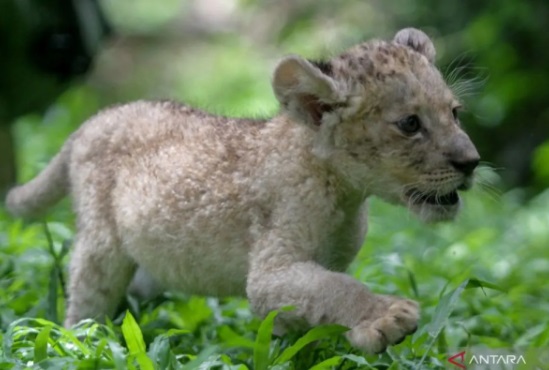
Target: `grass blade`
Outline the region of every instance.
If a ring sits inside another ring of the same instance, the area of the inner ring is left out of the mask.
[[[334,356],[317,364],[309,369],[310,370],[318,370],[331,369],[335,366],[339,365],[342,361],[344,359],[340,356]]]
[[[275,360],[274,364],[280,364],[288,361],[292,358],[302,349],[307,345],[313,342],[329,336],[338,335],[343,333],[349,330],[349,328],[340,325],[334,324],[332,325],[324,325],[315,327],[308,331],[305,335],[300,338],[291,346],[285,349],[279,357]]]
[[[274,320],[278,313],[278,311],[271,311],[267,316],[262,322],[259,327],[254,349],[253,361],[255,370],[267,370],[269,363],[269,359],[270,345],[274,324]]]
[[[453,291],[444,295],[441,299],[439,304],[437,307],[433,316],[433,320],[419,333],[415,337],[419,337],[426,330],[431,338],[427,346],[427,349],[416,368],[416,369],[420,369],[428,353],[437,339],[440,333],[446,324],[447,320],[453,311],[458,302],[459,297],[468,284],[470,279],[466,279]]]
[[[52,327],[50,326],[45,326],[38,334],[35,341],[34,356],[34,362],[37,363],[47,358],[47,352],[48,342],[50,334]]]

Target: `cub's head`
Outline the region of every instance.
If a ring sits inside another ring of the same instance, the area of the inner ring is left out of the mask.
[[[466,190],[471,186],[473,173],[479,161],[479,153],[459,124],[458,113],[461,105],[434,65],[435,51],[433,44],[426,34],[416,29],[409,28],[399,31],[391,42],[375,40],[358,45],[328,61],[316,62],[293,56],[283,59],[276,68],[273,79],[273,87],[284,113],[315,131],[315,154],[325,159],[349,186],[366,194],[373,194],[391,202],[404,204],[426,221],[452,220],[458,212],[460,201],[458,190]]]

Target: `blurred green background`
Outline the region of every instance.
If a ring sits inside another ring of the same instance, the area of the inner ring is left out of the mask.
[[[58,148],[68,133],[99,108],[112,104],[140,98],[173,98],[216,112],[233,115],[263,116],[275,113],[276,103],[270,88],[270,74],[278,58],[289,53],[297,53],[311,58],[328,57],[358,42],[374,37],[391,38],[398,29],[408,26],[422,28],[434,39],[438,54],[438,65],[445,74],[471,81],[464,97],[467,109],[461,118],[477,146],[485,163],[496,169],[506,188],[519,187],[526,189],[525,195],[537,193],[549,185],[549,36],[546,28],[549,17],[549,6],[546,0],[517,1],[513,0],[490,1],[458,0],[330,1],[326,0],[276,1],[230,0],[166,0],[159,2],[148,0],[100,1],[114,30],[113,34],[98,52],[93,71],[54,101],[44,112],[19,118],[15,130],[19,145],[46,145],[48,149],[43,158],[18,158],[18,162],[35,163],[47,160]],[[41,140],[40,132],[47,127],[59,133],[55,139]],[[27,180],[36,171],[24,172],[25,165],[19,179]],[[35,134],[29,141],[29,129]]]

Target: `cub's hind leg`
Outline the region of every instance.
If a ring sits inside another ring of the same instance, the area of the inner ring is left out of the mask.
[[[104,320],[105,316],[112,316],[124,294],[135,271],[135,263],[123,250],[114,236],[95,229],[93,233],[87,230],[80,230],[77,235],[76,242],[70,265],[69,288],[69,297],[64,326],[69,327],[84,319],[89,318]]]

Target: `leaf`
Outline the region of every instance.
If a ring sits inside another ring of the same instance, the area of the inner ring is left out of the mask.
[[[45,326],[38,334],[35,340],[34,357],[34,362],[37,363],[47,358],[47,350],[49,337],[52,327],[53,326]]]
[[[170,354],[171,348],[169,342],[169,338],[163,335],[158,335],[150,345],[148,353],[150,358],[154,361],[158,368],[163,369],[168,368],[170,361]]]
[[[344,359],[346,359],[355,362],[356,364],[365,366],[367,367],[361,367],[361,369],[375,369],[375,368],[371,366],[369,362],[363,357],[357,356],[352,354],[348,354],[341,357]]]
[[[218,332],[219,337],[222,341],[224,346],[229,347],[241,347],[246,348],[253,349],[255,344],[252,340],[248,339],[232,330],[229,326],[226,325],[219,327]]]
[[[102,338],[97,345],[95,352],[95,356],[98,360],[102,356],[106,346],[107,346],[108,343],[106,338]]]
[[[453,291],[444,295],[441,299],[439,304],[437,307],[433,316],[433,320],[422,330],[417,332],[414,336],[416,338],[420,337],[426,330],[431,338],[427,346],[426,350],[417,367],[420,368],[425,360],[427,355],[435,342],[438,336],[446,324],[447,320],[453,311],[461,294],[469,282],[469,279],[466,279]]]
[[[339,365],[343,359],[341,356],[334,356],[317,364],[309,369],[310,370],[315,370],[332,369],[334,365],[335,366]]]
[[[122,329],[123,335],[130,353],[130,357],[135,357],[140,366],[141,370],[154,370],[154,366],[152,360],[147,356],[145,342],[144,342],[141,330],[139,326],[129,311],[127,311],[122,324]]]
[[[145,352],[146,348],[143,338],[142,333],[139,326],[129,311],[127,311],[122,324],[122,332],[128,348],[131,355],[136,355],[136,354]]]
[[[274,364],[280,364],[289,361],[298,352],[307,345],[311,343],[320,339],[334,335],[338,335],[343,333],[349,330],[349,328],[340,325],[334,324],[332,325],[324,325],[315,327],[307,332],[305,335],[300,338],[291,346],[285,349],[281,355],[275,360]]]
[[[531,347],[532,345],[532,341],[543,334],[549,333],[549,323],[546,322],[535,326],[530,328],[516,340],[514,344],[516,348]]]
[[[156,370],[152,361],[147,355],[145,352],[143,352],[136,355],[136,357],[137,361],[140,366],[140,370]]]
[[[478,287],[483,288],[487,288],[503,292],[507,291],[503,288],[495,284],[482,280],[475,278],[471,278],[468,283],[465,289],[478,288]]]
[[[549,141],[544,142],[544,143],[537,147],[534,153],[532,163],[532,167],[537,180],[542,184],[546,184],[549,183]]]
[[[212,346],[205,349],[197,356],[192,360],[184,365],[181,369],[184,370],[195,370],[199,368],[198,364],[199,365],[203,363],[210,357],[218,350],[218,346]]]
[[[453,311],[458,302],[458,300],[470,280],[466,279],[454,290],[452,292],[448,293],[442,297],[438,306],[437,307],[433,316],[433,320],[429,324],[427,328],[429,335],[434,339],[438,336],[442,329],[445,325],[447,320]]]
[[[89,356],[91,353],[89,349],[73,334],[70,330],[59,327],[59,329],[63,336],[69,339],[73,345],[74,344],[85,356]]]
[[[171,328],[173,329],[170,329],[166,332],[161,335],[167,337],[169,337],[167,338],[178,335],[187,334],[191,333],[191,331],[184,329],[177,329]]]
[[[418,298],[419,296],[419,292],[414,274],[409,270],[407,270],[408,277],[410,282],[410,285],[414,294],[415,298]]]
[[[115,367],[116,370],[125,370],[126,368],[126,354],[124,348],[118,343],[113,341],[109,341],[109,347],[111,351],[113,356],[113,360]]]
[[[169,338],[172,336],[184,334],[188,334],[190,332],[188,330],[178,329],[170,329],[165,333],[158,335],[149,346],[148,355],[150,359],[152,359],[159,369],[164,369],[169,367],[173,359],[175,362],[175,357],[171,351],[171,348]]]
[[[269,363],[269,354],[272,332],[274,325],[274,321],[279,311],[271,311],[267,316],[261,323],[258,332],[254,348],[253,361],[255,370],[267,370]]]
[[[174,326],[193,332],[196,330],[201,323],[209,319],[213,313],[212,309],[208,305],[206,299],[203,297],[191,296],[189,300],[185,302],[177,302],[174,311],[169,311],[168,314],[170,320]]]

